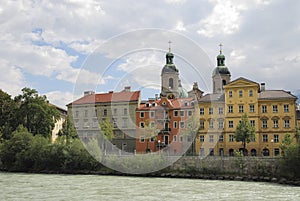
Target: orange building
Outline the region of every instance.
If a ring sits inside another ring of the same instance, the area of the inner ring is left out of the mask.
[[[136,111],[136,118],[137,130],[136,149],[137,153],[141,153],[162,151],[166,152],[171,155],[181,155],[186,148],[188,148],[188,144],[190,145],[193,140],[193,136],[187,134],[189,130],[189,123],[196,113],[195,112],[195,105],[197,105],[192,98],[186,98],[170,99],[163,97],[161,99],[146,101],[148,102],[141,103],[140,107]]]

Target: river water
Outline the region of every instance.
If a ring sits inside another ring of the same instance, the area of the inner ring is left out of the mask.
[[[21,173],[6,173],[0,172],[0,200],[80,200],[99,200],[104,201],[108,200],[133,201],[154,201],[162,200],[166,201],[185,200],[228,200],[232,201],[237,200],[241,201],[246,200],[300,200],[300,187],[285,186],[276,184],[259,182],[219,181],[209,180],[158,178],[126,177],[114,176],[84,175],[27,174]]]

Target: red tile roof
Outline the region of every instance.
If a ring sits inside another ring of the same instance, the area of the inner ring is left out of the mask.
[[[195,100],[192,98],[187,98],[169,99],[164,98],[162,99],[146,101],[149,103],[149,107],[146,106],[147,103],[142,103],[139,108],[137,108],[138,111],[151,110],[155,110],[156,107],[160,107],[163,106],[162,102],[167,102],[167,105],[171,105],[169,107],[173,109],[181,109],[186,108],[190,108],[194,107],[190,105],[190,103],[191,102]],[[152,105],[155,101],[156,105],[154,106]],[[189,103],[188,105],[186,105],[184,104],[187,102]]]
[[[73,102],[68,104],[69,105],[76,104],[74,105],[85,104],[104,103],[117,102],[123,102],[138,101],[140,98],[140,91],[132,91],[134,92],[126,91],[123,91],[119,92],[113,92],[98,94],[92,94],[84,96]]]

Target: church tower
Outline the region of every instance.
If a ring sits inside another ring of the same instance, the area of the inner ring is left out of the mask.
[[[166,63],[162,70],[161,77],[161,92],[160,96],[163,97],[167,97],[168,99],[172,99],[180,97],[179,96],[179,89],[180,85],[179,74],[179,70],[178,70],[173,62],[174,55],[171,53],[170,40],[169,43],[169,51],[166,55]]]
[[[223,86],[229,83],[230,81],[231,75],[229,70],[225,65],[225,57],[222,53],[222,44],[220,44],[220,53],[217,57],[217,66],[214,70],[212,75],[213,85],[213,93],[223,93]]]

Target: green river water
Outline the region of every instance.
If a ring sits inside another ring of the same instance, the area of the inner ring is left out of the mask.
[[[287,186],[270,183],[257,182],[221,181],[208,180],[186,179],[160,178],[126,177],[114,176],[84,175],[68,175],[46,174],[5,173],[0,172],[0,200],[56,200],[99,200],[104,201],[108,200],[133,201],[155,201],[161,200],[165,201],[186,200],[228,200],[233,201],[237,200],[241,201],[246,200],[300,200],[300,187]]]

